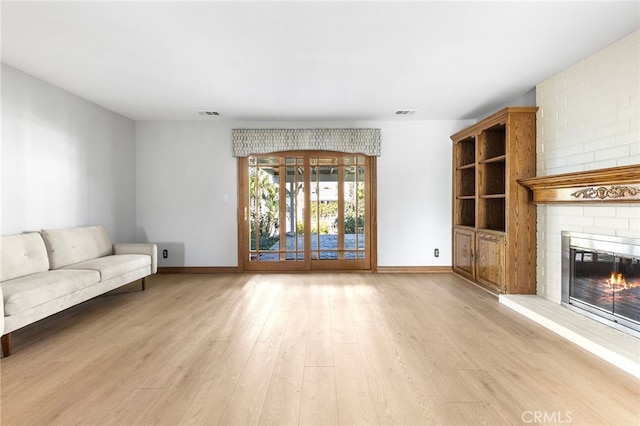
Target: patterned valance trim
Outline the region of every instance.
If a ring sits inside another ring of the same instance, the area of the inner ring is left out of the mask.
[[[232,137],[233,141],[233,157],[239,157],[285,151],[310,150],[321,150],[363,154],[370,156],[380,156],[381,150],[381,129],[360,128],[358,129],[233,129]]]

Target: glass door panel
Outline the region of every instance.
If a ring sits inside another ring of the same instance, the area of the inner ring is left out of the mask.
[[[304,158],[296,157],[255,156],[248,159],[249,168],[248,203],[249,250],[248,257],[250,262],[300,261],[305,259],[303,242],[300,237],[303,206],[304,170]]]
[[[281,234],[281,241],[285,241],[284,249],[284,259],[301,261],[305,259],[304,246],[304,180],[304,159],[301,157],[286,157],[285,175],[286,177],[284,184],[285,202],[284,204],[285,216],[284,220],[286,224]]]
[[[311,189],[310,193],[311,235],[311,260],[326,259],[337,259],[338,248],[336,223],[338,212],[338,193],[337,189],[338,179],[337,159],[311,158]]]
[[[336,153],[305,153],[251,156],[246,160],[248,184],[242,185],[246,190],[246,204],[242,235],[248,239],[242,267],[248,270],[371,269],[369,219],[370,209],[368,157]]]
[[[365,225],[366,221],[365,184],[365,167],[361,164],[345,167],[344,223],[345,245],[345,257],[348,259],[363,259],[366,257],[365,248]],[[357,157],[356,161],[362,161],[363,157]]]
[[[357,265],[352,261],[368,261],[365,226],[367,206],[366,199],[366,169],[364,156],[331,156],[316,156],[310,159],[311,193],[311,253],[312,269],[318,269],[338,267],[346,269],[357,269],[371,266]]]

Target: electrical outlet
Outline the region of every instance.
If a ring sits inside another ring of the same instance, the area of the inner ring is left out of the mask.
[[[169,258],[168,257],[168,250],[166,249],[165,248],[162,252],[162,257],[165,259]]]
[[[439,257],[439,249],[437,248],[435,249],[434,250],[434,257]]]

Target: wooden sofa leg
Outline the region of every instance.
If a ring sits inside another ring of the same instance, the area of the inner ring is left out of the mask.
[[[12,333],[7,333],[1,337],[2,352],[3,352],[4,357],[7,357],[11,355],[11,349]]]
[[[141,280],[141,284],[142,290],[143,291],[146,289],[145,280],[144,276]]]

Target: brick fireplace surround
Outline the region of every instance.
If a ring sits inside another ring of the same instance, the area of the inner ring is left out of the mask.
[[[515,310],[635,376],[640,378],[640,340],[630,335],[562,306],[558,303],[538,296],[514,295],[500,295],[500,302]],[[634,165],[525,179],[519,182],[533,191],[533,201],[540,206],[548,204],[585,208],[614,207],[622,203],[632,209],[640,202],[640,166]]]
[[[537,177],[521,182],[537,193],[537,296],[507,295],[499,297],[501,302],[567,338],[635,376],[640,378],[640,340],[632,336],[561,306],[561,233],[565,231],[637,239],[640,235],[640,206],[638,194],[632,195],[636,188],[640,190],[640,98],[640,29],[632,33],[544,81],[536,86],[537,124]],[[608,189],[616,185],[632,188],[619,197]],[[595,198],[583,199],[571,195],[577,187],[587,191],[580,194]],[[598,194],[607,195],[604,199],[598,198]]]

